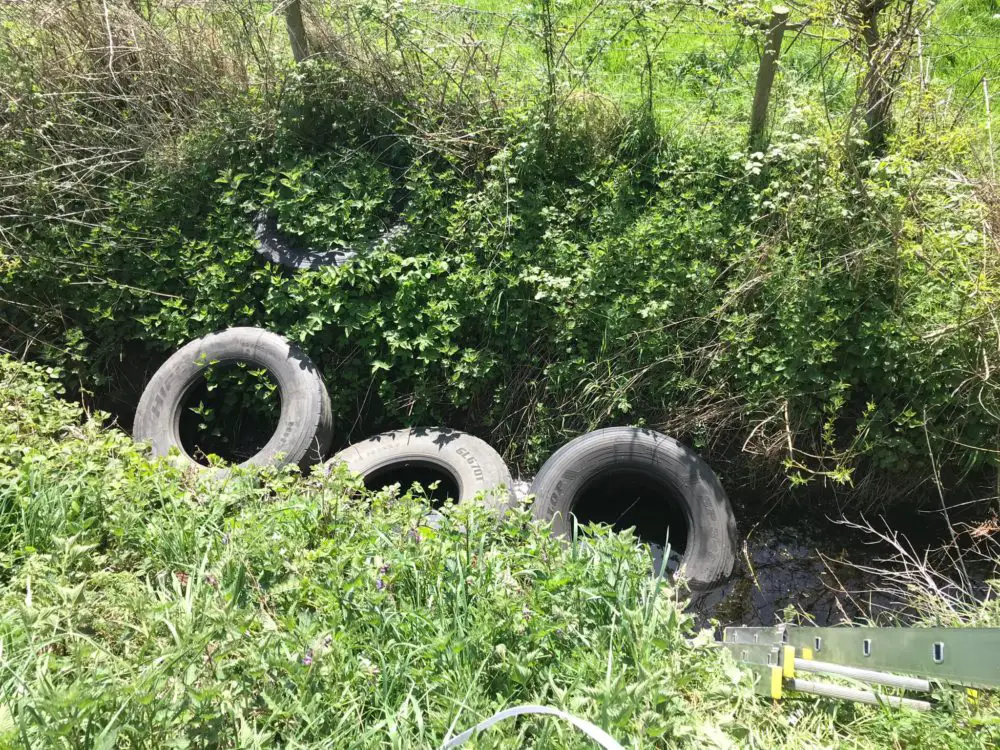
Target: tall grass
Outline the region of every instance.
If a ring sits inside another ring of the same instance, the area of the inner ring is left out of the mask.
[[[0,410],[8,417],[0,434],[0,746],[15,748],[257,748],[431,748],[499,709],[520,703],[548,703],[592,720],[632,748],[992,747],[996,706],[987,695],[975,707],[950,698],[926,716],[803,698],[772,705],[752,695],[748,677],[710,645],[711,632],[696,633],[679,589],[649,576],[649,557],[632,536],[601,533],[569,545],[516,509],[501,521],[477,505],[447,507],[435,529],[426,524],[427,503],[412,492],[366,493],[359,482],[340,473],[237,475],[223,483],[200,479],[164,463],[150,464],[125,435],[81,420],[78,408],[57,399],[47,377],[36,370],[0,357]],[[497,727],[476,740],[476,748],[587,748],[587,740],[547,718],[531,718]]]

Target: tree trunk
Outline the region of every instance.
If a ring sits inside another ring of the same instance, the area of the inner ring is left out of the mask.
[[[887,67],[890,63],[888,51],[883,49],[882,41],[878,25],[879,15],[886,5],[885,0],[867,0],[861,4],[861,32],[865,46],[867,69],[863,84],[864,97],[866,101],[865,119],[868,144],[874,155],[883,153],[891,126],[891,114],[892,92],[887,80]]]
[[[751,113],[751,121],[749,135],[750,151],[763,151],[767,146],[766,133],[768,109],[771,91],[780,56],[783,37],[789,13],[787,8],[779,5],[774,7],[766,41],[758,72]]]
[[[285,18],[292,49],[293,56],[296,62],[300,62],[308,56],[308,50],[306,34],[301,12],[300,0],[288,0],[285,9]]]

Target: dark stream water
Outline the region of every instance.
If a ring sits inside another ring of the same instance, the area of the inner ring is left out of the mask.
[[[904,605],[885,593],[877,593],[882,586],[879,575],[856,567],[882,564],[874,559],[888,556],[893,552],[882,545],[843,544],[843,540],[818,537],[811,528],[781,526],[759,530],[744,541],[733,578],[692,598],[692,608],[704,617],[717,619],[723,625],[766,625],[802,618],[821,626],[832,625],[864,617],[874,611],[892,610]]]
[[[871,619],[882,621],[921,614],[911,608],[915,586],[926,591],[936,589],[942,595],[968,601],[985,597],[990,591],[986,581],[996,575],[991,557],[996,555],[995,543],[989,538],[979,544],[967,531],[978,526],[962,524],[963,531],[953,538],[946,523],[933,514],[911,515],[906,521],[880,521],[872,524],[884,537],[833,521],[797,525],[760,523],[752,534],[741,539],[740,558],[731,579],[692,597],[691,607],[704,623],[713,618],[723,625],[764,626],[787,622],[825,626]]]
[[[720,625],[769,626],[783,621],[825,626],[875,618],[915,614],[910,608],[911,593],[905,590],[915,571],[925,562],[921,575],[929,575],[934,585],[951,596],[983,598],[990,589],[985,582],[996,574],[990,557],[1000,557],[1000,526],[994,521],[984,521],[992,512],[982,507],[970,509],[960,520],[952,516],[946,521],[940,512],[911,510],[871,521],[878,535],[842,521],[791,514],[747,520],[747,509],[737,509],[737,519],[741,521],[739,557],[732,577],[707,590],[692,592],[690,608],[704,625],[716,619]],[[663,548],[654,544],[650,545],[653,571],[661,570]],[[516,482],[515,492],[521,497],[527,495],[529,482]],[[676,571],[680,559],[673,555],[665,567],[670,572]],[[949,520],[957,533],[957,541],[949,530]],[[894,535],[908,559],[891,540]],[[956,551],[961,551],[962,561],[957,563]]]

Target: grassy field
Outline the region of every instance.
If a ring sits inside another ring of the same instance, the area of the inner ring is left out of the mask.
[[[768,4],[723,4],[713,7],[657,2],[607,2],[600,0],[507,3],[494,0],[460,0],[456,2],[402,3],[394,6],[401,39],[416,30],[415,44],[429,43],[436,55],[469,50],[473,45],[494,64],[499,85],[509,94],[535,95],[547,85],[546,38],[551,38],[554,79],[562,96],[598,96],[610,107],[650,106],[665,128],[723,139],[739,148],[747,126],[763,36],[770,14]],[[1000,13],[992,0],[953,0],[937,4],[924,20],[914,63],[925,83],[923,87],[906,85],[906,120],[918,109],[937,109],[944,103],[949,117],[969,120],[978,130],[986,123],[982,78],[991,84],[1000,73]],[[850,46],[851,33],[827,2],[792,3],[782,54],[782,71],[772,96],[777,127],[807,115],[814,127],[836,131],[853,106],[861,53]],[[343,30],[343,12],[325,18]],[[936,102],[919,102],[921,92]],[[895,17],[887,10],[890,27]]]

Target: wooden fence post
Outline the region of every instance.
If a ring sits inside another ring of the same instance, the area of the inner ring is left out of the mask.
[[[296,63],[300,62],[308,56],[308,50],[306,34],[301,12],[300,0],[289,0],[285,6],[285,18],[293,55]]]
[[[752,108],[749,138],[751,152],[763,151],[766,146],[766,132],[769,101],[789,12],[788,8],[779,5],[774,7],[765,48],[760,62]]]

